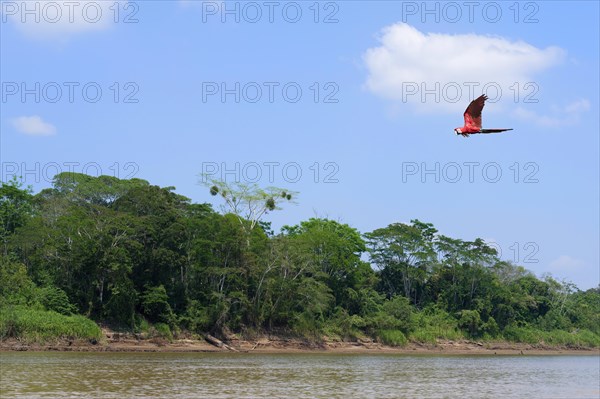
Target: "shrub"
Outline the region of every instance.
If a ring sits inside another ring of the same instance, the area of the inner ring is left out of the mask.
[[[393,346],[405,346],[408,342],[406,337],[402,331],[398,330],[380,330],[377,334],[380,341],[386,345]]]
[[[397,320],[397,328],[407,334],[415,328],[413,317],[413,308],[406,297],[400,296],[395,296],[383,303],[383,311],[393,317]]]
[[[323,328],[323,333],[331,338],[350,339],[355,339],[358,337],[363,335],[362,330],[366,324],[365,320],[360,315],[349,315],[347,311],[341,307],[337,307],[334,315],[331,319],[327,320]]]
[[[417,342],[436,344],[437,339],[456,340],[464,338],[462,331],[458,327],[457,320],[445,311],[435,306],[425,308],[422,312],[415,314],[415,322],[416,328],[410,335],[411,339]]]
[[[155,323],[154,328],[158,337],[166,339],[170,342],[173,341],[173,335],[170,328],[167,324],[163,323]]]
[[[486,322],[482,325],[481,329],[488,338],[492,338],[498,336],[499,334],[499,327],[494,318],[490,316]]]
[[[171,324],[173,320],[173,313],[168,302],[168,296],[163,285],[156,287],[146,287],[146,289],[142,296],[142,306],[143,312],[151,321]]]
[[[207,308],[202,306],[197,300],[191,300],[188,304],[185,314],[179,318],[180,325],[181,325],[191,331],[198,333],[204,331],[206,331],[210,328],[211,322],[210,316]]]
[[[600,347],[600,335],[597,334],[591,331],[586,329],[587,330],[582,330],[577,332],[578,339],[582,342],[584,346],[593,347]]]
[[[519,327],[512,325],[505,327],[503,334],[505,339],[510,341],[517,342],[533,344],[541,342],[541,338],[538,331],[532,329],[528,327]]]
[[[11,261],[8,257],[2,256],[0,258],[0,306],[17,305],[25,305],[34,302],[36,287],[27,274],[26,266],[20,263]]]
[[[543,317],[539,318],[536,324],[539,328],[543,330],[550,331],[558,329],[565,330],[569,330],[572,326],[571,322],[567,316],[561,314],[558,309],[550,309]]]
[[[309,312],[306,311],[299,314],[294,314],[292,326],[293,331],[298,334],[302,336],[306,339],[310,341],[320,341],[319,333],[322,329],[322,322],[318,320]]]
[[[461,310],[459,318],[458,323],[461,328],[467,330],[469,334],[473,337],[479,336],[481,332],[480,333],[480,328],[482,324],[481,318],[479,312],[476,310]]]
[[[135,314],[134,317],[134,326],[133,331],[136,333],[141,333],[146,335],[146,337],[149,335],[151,326],[150,324],[143,316],[139,314]]]
[[[76,307],[70,303],[69,299],[65,291],[55,286],[48,286],[37,289],[37,298],[39,303],[43,305],[46,310],[56,312],[65,315],[70,315],[76,312]]]

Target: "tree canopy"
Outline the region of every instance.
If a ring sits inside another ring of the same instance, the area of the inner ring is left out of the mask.
[[[569,332],[584,331],[597,342],[600,331],[600,288],[581,291],[571,284],[546,276],[540,279],[518,265],[499,259],[495,250],[480,239],[465,240],[440,235],[432,224],[414,220],[409,223],[394,223],[363,234],[350,225],[325,218],[314,218],[284,227],[274,235],[262,218],[269,212],[296,198],[297,193],[282,189],[209,183],[209,193],[221,195],[226,205],[219,214],[208,204],[197,204],[175,192],[173,187],[160,188],[140,179],[123,180],[106,176],[95,177],[73,173],[62,173],[56,176],[52,187],[35,194],[14,180],[2,184],[0,191],[0,237],[3,243],[0,261],[0,306],[38,306],[65,314],[75,313],[135,330],[151,322],[172,330],[219,334],[226,330],[244,333],[270,331],[316,338],[324,335],[350,339],[366,335],[384,340],[403,341],[399,337],[426,340],[438,337],[517,337],[528,329]]]

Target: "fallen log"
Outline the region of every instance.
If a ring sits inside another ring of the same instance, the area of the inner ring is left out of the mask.
[[[219,348],[223,348],[231,351],[238,352],[238,350],[228,345],[222,341],[213,336],[209,334],[205,335],[205,340],[211,344]]]

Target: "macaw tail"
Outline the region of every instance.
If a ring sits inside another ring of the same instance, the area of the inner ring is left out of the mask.
[[[512,130],[514,129],[510,128],[508,129],[482,129],[477,133],[484,133],[482,134],[493,133],[498,133]]]

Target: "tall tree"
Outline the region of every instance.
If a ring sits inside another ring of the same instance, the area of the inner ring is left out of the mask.
[[[371,260],[380,270],[382,288],[389,298],[397,294],[402,294],[416,305],[420,303],[428,273],[436,256],[434,249],[433,242],[437,230],[429,223],[424,223],[417,220],[412,220],[410,225],[402,223],[395,223],[381,229],[365,234],[368,243]]]
[[[231,213],[235,215],[247,236],[247,245],[250,245],[249,235],[256,225],[260,223],[263,216],[269,212],[282,209],[280,204],[286,202],[295,203],[295,198],[298,192],[276,187],[268,187],[264,189],[260,188],[257,184],[248,184],[240,182],[229,183],[224,180],[214,179],[206,176],[202,176],[201,183],[209,188],[210,194],[214,196],[220,195],[225,202],[221,208],[224,213]]]
[[[283,231],[293,238],[294,242],[308,254],[313,265],[313,270],[321,274],[334,295],[334,306],[350,306],[351,298],[356,298],[357,291],[364,287],[365,282],[372,273],[370,267],[361,260],[361,256],[366,250],[365,242],[358,231],[348,225],[327,219],[312,218],[295,226],[284,226]]]
[[[2,254],[8,255],[8,237],[14,233],[16,229],[24,225],[33,214],[32,193],[31,188],[22,189],[22,184],[15,177],[6,183],[1,181],[0,190],[0,239],[2,242]]]

